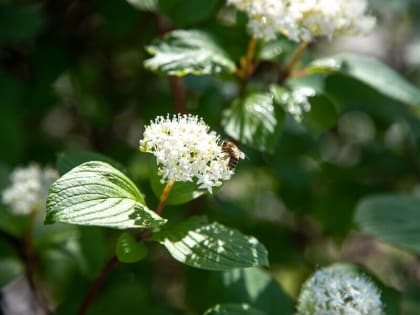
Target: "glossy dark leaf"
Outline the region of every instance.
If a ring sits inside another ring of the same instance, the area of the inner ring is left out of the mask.
[[[278,105],[273,103],[273,96],[269,93],[265,94],[252,94],[242,99],[236,100],[231,107],[223,112],[222,124],[226,133],[231,137],[239,142],[250,146],[261,151],[274,152],[276,144],[282,130],[284,116],[284,112]]]
[[[246,269],[240,269],[232,270],[221,273],[213,273],[211,278],[209,279],[211,294],[209,297],[210,301],[216,300],[220,303],[245,303],[259,310],[264,312],[268,315],[278,315],[276,314],[290,315],[294,314],[294,301],[285,292],[281,286],[271,274],[260,268],[248,268]]]
[[[356,210],[355,219],[356,224],[360,227],[361,231],[376,238],[420,254],[420,199],[415,197],[396,195],[384,195],[382,196],[374,196],[363,199],[357,206]]]
[[[153,56],[144,62],[145,67],[149,70],[160,74],[167,75],[184,76],[188,74],[201,75],[228,73],[233,73],[236,68],[234,63],[212,37],[211,35],[202,31],[194,30],[175,30],[165,35],[162,40],[158,40],[154,44],[147,47],[146,50]]]
[[[359,80],[372,87],[381,93],[399,101],[411,105],[420,105],[420,90],[410,83],[402,76],[390,67],[374,58],[350,53],[343,53],[337,55],[316,60],[311,63],[308,68],[310,73],[337,73],[349,76]]]
[[[245,268],[255,266],[264,266],[268,265],[268,261],[267,252],[264,246],[253,237],[244,235],[238,231],[227,227],[216,222],[208,224],[203,217],[193,217],[187,221],[164,229],[154,235],[155,239],[164,245],[175,259],[187,265],[201,269],[222,271],[237,268]]]

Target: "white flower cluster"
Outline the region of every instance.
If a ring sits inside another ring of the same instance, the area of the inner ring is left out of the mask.
[[[284,24],[285,1],[279,0],[228,0],[228,4],[234,5],[238,9],[247,13],[249,17],[249,21],[248,28],[255,38],[263,38],[267,40],[274,39],[279,31],[279,30],[283,28]]]
[[[233,5],[238,9],[246,12],[249,18],[248,28],[254,37],[269,40],[274,39],[277,33],[282,33],[289,38],[298,42],[302,41],[309,42],[318,37],[326,37],[331,38],[337,35],[354,35],[367,34],[372,30],[376,23],[376,19],[372,16],[366,15],[367,7],[367,0],[256,0],[227,0],[227,3]]]
[[[175,115],[172,117],[165,117],[159,116],[149,125],[145,127],[143,138],[140,142],[140,151],[152,153],[156,158],[158,166],[158,175],[162,176],[161,183],[170,183],[175,181],[184,182],[191,182],[195,181],[200,189],[206,189],[211,193],[213,187],[220,186],[223,180],[228,180],[233,173],[228,167],[228,162],[225,154],[222,150],[219,138],[214,131],[210,131],[209,128],[202,119],[192,115]]]
[[[37,164],[33,163],[26,167],[20,167],[15,169],[10,176],[11,185],[2,192],[2,202],[9,207],[10,211],[17,215],[26,215],[43,208],[44,206],[50,185],[59,177],[58,172],[54,169],[47,167],[43,169]]]
[[[339,314],[356,315],[380,315],[384,314],[380,297],[378,290],[372,282],[365,277],[360,275],[349,265],[340,265],[340,264],[318,270],[303,286],[298,302],[298,315],[335,315]]]

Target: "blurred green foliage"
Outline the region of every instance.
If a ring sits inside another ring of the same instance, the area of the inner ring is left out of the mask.
[[[302,80],[290,80],[288,87],[309,86],[318,91],[311,104],[318,109],[310,114],[306,128],[283,113],[272,113],[273,122],[246,102],[252,110],[238,112],[230,105],[240,87],[231,75],[193,77],[188,75],[182,79],[188,112],[200,115],[215,130],[224,135],[241,139],[247,158],[240,162],[235,177],[212,196],[203,196],[189,204],[168,206],[164,216],[170,221],[177,222],[192,214],[202,214],[258,238],[268,249],[270,266],[266,271],[250,269],[221,273],[191,269],[172,260],[164,249],[150,246],[148,258],[138,263],[118,265],[106,280],[89,314],[200,314],[217,303],[248,303],[270,314],[293,314],[293,307],[300,285],[316,267],[339,261],[359,264],[379,280],[387,314],[420,315],[420,260],[417,255],[400,249],[413,248],[418,252],[418,227],[403,218],[384,218],[379,229],[374,222],[354,222],[355,210],[372,216],[396,209],[376,208],[367,214],[360,200],[371,195],[410,195],[410,207],[415,213],[411,218],[417,218],[420,171],[420,111],[418,105],[415,92],[409,91],[410,97],[398,97],[394,91],[405,90],[393,80],[375,84],[364,84],[363,79],[345,68],[334,71],[326,69]],[[144,60],[150,57],[144,50],[166,30],[182,28],[200,29],[211,33],[229,57],[237,62],[246,50],[248,39],[245,30],[245,17],[240,14],[233,17],[222,1],[173,0],[149,1],[100,0],[84,1],[6,1],[0,3],[0,189],[6,186],[10,169],[34,161],[57,166],[62,173],[76,165],[59,152],[71,152],[79,163],[103,155],[123,165],[147,197],[147,203],[152,209],[158,201],[153,192],[161,191],[147,155],[137,152],[143,126],[156,116],[176,112],[168,78],[151,73],[143,67]],[[117,231],[65,225],[43,226],[41,215],[35,229],[34,244],[39,260],[40,275],[53,300],[56,314],[75,314],[93,279],[114,252],[119,235]],[[414,0],[396,1],[376,0],[372,3],[381,28],[368,45],[369,52],[420,88],[420,47],[420,5]],[[4,286],[25,271],[18,249],[6,235],[21,236],[27,223],[0,207],[0,286]],[[287,60],[295,45],[283,39],[258,47],[261,63],[249,85],[251,92],[260,93],[264,84],[269,83],[274,67],[270,62]],[[337,47],[326,40],[310,47],[304,61],[336,54]],[[413,243],[382,235],[399,223],[404,224]],[[243,120],[251,121],[255,130],[244,137],[229,128]],[[362,231],[398,246],[378,241],[358,231],[359,224]],[[376,68],[369,74],[376,79],[384,78]],[[267,135],[266,130],[278,127],[276,133]],[[236,18],[236,24],[229,23],[231,18]]]

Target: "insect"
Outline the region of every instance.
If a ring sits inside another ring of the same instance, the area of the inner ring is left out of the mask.
[[[245,159],[245,155],[233,141],[229,140],[224,140],[222,143],[222,151],[227,154],[229,158],[228,163],[228,168],[233,171],[236,167],[239,161],[239,159]]]

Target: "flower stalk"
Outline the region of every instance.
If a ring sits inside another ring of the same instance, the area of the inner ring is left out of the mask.
[[[236,70],[236,75],[241,79],[241,83],[239,95],[243,96],[245,95],[249,79],[254,71],[255,69],[254,59],[256,48],[257,41],[255,37],[251,37],[248,43],[247,51],[245,55],[240,59],[240,68]]]
[[[298,45],[292,56],[288,62],[283,68],[280,73],[278,81],[278,83],[282,85],[285,81],[291,74],[292,71],[295,66],[300,60],[304,52],[308,45],[308,42],[304,41]]]
[[[175,181],[172,181],[166,185],[160,197],[159,203],[157,207],[155,212],[160,216],[163,211],[163,209],[170,192],[172,189],[175,183]]]

